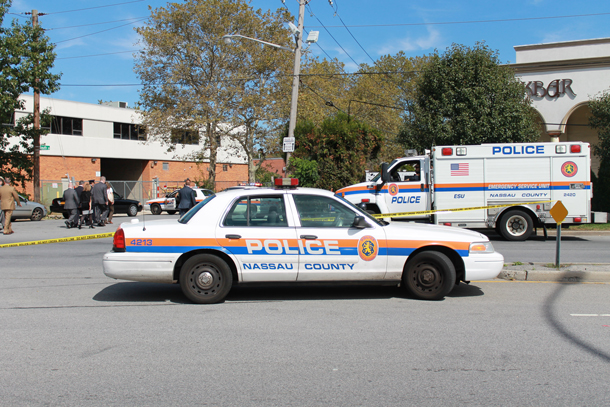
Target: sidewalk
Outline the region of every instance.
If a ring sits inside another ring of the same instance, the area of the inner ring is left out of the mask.
[[[603,283],[610,282],[610,263],[598,263],[600,264],[587,263],[562,264],[559,269],[555,268],[554,264],[542,263],[526,263],[524,264],[506,264],[498,277],[500,279],[520,281],[543,281],[566,282],[588,282]]]

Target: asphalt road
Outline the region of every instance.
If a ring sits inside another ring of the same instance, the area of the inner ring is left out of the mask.
[[[116,281],[106,278],[101,271],[101,255],[110,248],[111,238],[0,249],[0,361],[0,406],[162,406],[173,405],[196,406],[315,406],[460,405],[501,406],[508,405],[565,406],[610,404],[607,380],[610,363],[610,284],[568,284],[495,281],[459,285],[444,301],[427,302],[410,299],[400,288],[353,286],[235,288],[223,304],[194,305],[187,302],[178,286]],[[46,227],[57,235],[63,221],[17,222],[15,235],[46,234]]]

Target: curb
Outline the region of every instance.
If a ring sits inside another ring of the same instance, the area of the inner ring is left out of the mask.
[[[500,273],[497,278],[506,280],[517,281],[539,281],[562,282],[571,282],[606,283],[610,282],[610,264],[606,263],[585,263],[561,265],[559,269],[552,267],[545,263],[529,263],[521,265],[506,265]]]

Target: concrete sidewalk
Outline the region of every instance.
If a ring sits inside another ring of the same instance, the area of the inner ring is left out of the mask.
[[[592,263],[562,264],[559,269],[555,268],[554,264],[542,263],[530,263],[518,264],[506,264],[498,278],[507,280],[526,281],[543,281],[566,282],[594,282],[603,283],[610,282],[610,263],[600,263],[596,264]]]

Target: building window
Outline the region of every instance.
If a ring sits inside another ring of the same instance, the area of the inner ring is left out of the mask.
[[[164,162],[163,165],[163,170],[165,171],[169,171],[169,164],[168,162]]]
[[[115,139],[133,140],[146,141],[146,126],[142,125],[123,123],[114,122],[113,131]]]
[[[224,172],[228,171],[228,165],[224,164],[223,165],[223,170]]]
[[[172,129],[171,134],[171,142],[175,144],[182,144],[199,145],[199,135],[198,131],[181,129]]]
[[[51,125],[51,133],[55,134],[70,135],[75,135],[82,136],[82,119],[78,118],[73,118],[56,116],[52,116]]]

